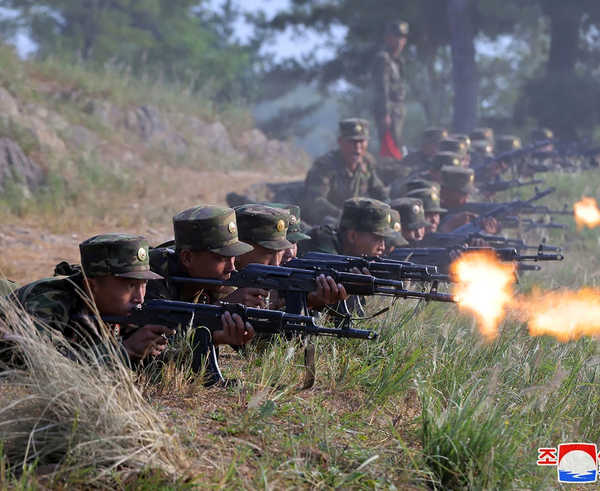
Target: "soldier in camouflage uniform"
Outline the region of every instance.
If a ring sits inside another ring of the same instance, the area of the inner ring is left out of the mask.
[[[446,166],[454,166],[459,167],[463,164],[459,155],[452,152],[444,152],[446,151],[437,153],[431,160],[430,167],[428,170],[414,174],[405,180],[403,181],[399,180],[394,182],[391,187],[390,194],[390,199],[396,199],[405,195],[406,193],[405,189],[409,182],[417,180],[423,180],[432,181],[437,184],[439,184],[441,180],[441,169]]]
[[[425,188],[415,189],[407,193],[405,197],[412,198],[417,198],[422,201],[424,210],[425,220],[431,224],[430,226],[425,228],[425,235],[437,232],[437,230],[441,221],[441,215],[447,212],[448,210],[440,206],[440,200],[439,191],[430,186]]]
[[[301,227],[302,227],[300,217],[301,210],[299,206],[276,203],[265,203],[269,206],[277,208],[282,208],[288,210],[290,214],[289,227],[286,236],[286,240],[292,244],[292,248],[284,250],[281,262],[281,265],[285,265],[289,261],[297,256],[298,252],[298,242],[305,240],[310,240],[310,236],[302,232]]]
[[[339,133],[338,141],[339,149],[317,159],[309,171],[304,184],[305,194],[305,200],[302,208],[306,214],[308,223],[320,225],[327,216],[337,219],[341,217],[341,210],[346,199],[354,197],[369,197],[380,200],[386,200],[388,196],[387,191],[376,173],[374,159],[367,151],[369,135],[369,126],[367,121],[359,119],[346,119],[339,122]]]
[[[19,288],[8,297],[23,307],[33,318],[38,328],[52,337],[54,332],[61,333],[74,349],[89,348],[100,354],[111,352],[106,348],[112,339],[124,359],[135,363],[147,357],[160,355],[165,348],[167,341],[165,337],[174,335],[175,331],[164,326],[148,325],[133,329],[127,329],[115,324],[110,325],[111,333],[105,332],[104,327],[92,314],[122,317],[128,316],[132,308],[143,303],[147,280],[157,279],[161,277],[150,270],[148,255],[148,242],[144,237],[121,234],[104,234],[85,240],[80,246],[82,270],[70,276],[42,279]]]
[[[422,135],[422,141],[420,150],[412,151],[400,161],[394,160],[395,159],[378,162],[377,171],[383,182],[387,185],[398,180],[406,179],[410,175],[427,170],[431,164],[431,159],[440,151],[439,146],[439,142],[449,136],[445,129],[437,127],[426,128]]]
[[[459,140],[453,139],[448,138],[443,140],[439,143],[440,152],[448,152],[453,153],[459,155],[461,162],[462,167],[466,168],[470,166],[470,155],[468,151],[469,148],[466,143]]]
[[[397,210],[400,214],[402,226],[402,235],[408,242],[409,246],[413,247],[417,247],[425,235],[425,229],[431,226],[431,223],[425,220],[425,214],[423,204],[421,200],[417,198],[408,197],[404,197],[394,200],[390,205],[393,209]]]
[[[401,54],[406,44],[409,31],[408,23],[400,21],[387,22],[385,29],[385,45],[377,54],[373,62],[372,77],[375,97],[374,110],[373,114],[378,128],[379,139],[382,140],[389,130],[398,148],[401,149],[403,145],[403,131],[406,112],[404,101],[406,94],[405,67]]]

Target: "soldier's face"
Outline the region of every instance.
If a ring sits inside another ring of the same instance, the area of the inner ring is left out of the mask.
[[[403,227],[402,230],[402,234],[405,239],[410,242],[418,241],[422,240],[425,235],[425,228],[423,227],[411,230]]]
[[[360,140],[356,140],[340,137],[339,136],[338,142],[344,162],[351,168],[361,162],[364,155],[366,154],[368,146],[368,139]]]
[[[191,251],[186,249],[181,251],[180,260],[184,270],[192,278],[202,278],[224,280],[229,279],[231,273],[235,268],[235,257],[228,257],[209,251]],[[214,291],[222,290],[223,286],[211,286],[207,289]]]
[[[281,262],[281,265],[284,265],[292,259],[296,258],[297,256],[298,249],[297,248],[297,243],[292,241],[293,247],[289,249],[284,250]]]
[[[428,214],[426,211],[425,215],[425,219],[432,224],[430,225],[432,226],[425,228],[425,233],[434,233],[437,231],[440,221],[440,214],[438,213],[429,212]]]
[[[349,255],[358,256],[366,255],[369,256],[379,256],[383,254],[385,250],[385,238],[372,232],[360,232],[353,230],[347,231],[347,251],[343,251]]]
[[[447,207],[453,208],[457,208],[464,205],[468,200],[468,194],[458,189],[454,188],[442,187],[440,193],[440,199],[442,206]]]
[[[131,309],[143,303],[146,290],[147,280],[131,279],[109,275],[101,277],[85,279],[89,291],[95,302],[97,308],[100,315],[105,316],[126,316],[130,313]]]
[[[277,251],[270,249],[268,249],[252,241],[244,241],[253,246],[254,250],[240,256],[235,259],[235,265],[237,270],[240,270],[250,264],[258,264],[280,266],[284,252],[283,250]]]
[[[407,38],[403,36],[386,36],[386,44],[390,52],[397,54],[401,53],[406,45],[407,42]]]

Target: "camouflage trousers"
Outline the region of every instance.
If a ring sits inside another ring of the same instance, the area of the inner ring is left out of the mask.
[[[403,132],[406,114],[406,110],[403,103],[392,107],[391,114],[391,124],[390,131],[393,139],[399,149],[401,150],[404,143],[403,136]],[[380,142],[383,140],[386,132],[386,128],[383,123],[382,117],[375,117],[378,128],[378,134]]]

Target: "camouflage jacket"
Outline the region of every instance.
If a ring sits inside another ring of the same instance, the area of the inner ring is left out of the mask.
[[[364,155],[362,162],[353,173],[344,164],[340,149],[327,154],[317,159],[309,171],[304,184],[305,194],[305,202],[303,206],[303,215],[306,208],[306,222],[314,224],[320,224],[323,218],[328,215],[336,218],[340,218],[343,205],[346,199],[354,197],[368,197],[384,201],[388,199],[388,193],[376,172],[374,158],[369,154]]]
[[[148,280],[145,298],[146,302],[151,300],[158,299],[189,302],[194,303],[211,304],[217,301],[219,298],[209,291],[200,289],[193,297],[188,298],[183,296],[183,283],[175,283],[169,282],[169,278],[173,276],[178,277],[187,277],[187,274],[179,270],[175,250],[168,248],[157,248],[149,251],[150,270],[163,276],[164,280]]]
[[[384,46],[377,54],[373,62],[372,75],[375,94],[375,103],[374,112],[376,119],[381,119],[387,115],[391,115],[395,107],[402,105],[406,94],[404,69],[404,61],[400,57],[394,58]]]
[[[129,363],[129,358],[125,349],[120,343],[122,339],[121,325],[107,325],[111,330],[110,334],[105,332],[102,323],[90,316],[89,305],[93,305],[93,301],[84,292],[82,272],[69,276],[62,276],[43,279],[26,285],[16,290],[7,297],[21,305],[32,317],[37,328],[52,338],[54,343],[66,356],[70,355],[59,337],[55,337],[55,333],[60,333],[74,349],[85,348],[90,348],[98,354],[105,355],[110,352],[107,344],[114,341],[118,350],[120,350],[122,359]]]

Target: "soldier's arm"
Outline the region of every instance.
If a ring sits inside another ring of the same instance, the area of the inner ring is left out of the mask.
[[[383,183],[378,176],[375,169],[374,158],[369,164],[371,175],[369,183],[369,197],[382,201],[387,201],[389,198],[389,190],[385,187]]]
[[[375,111],[378,117],[384,117],[391,114],[391,110],[389,101],[390,99],[390,67],[388,61],[383,53],[379,53],[374,60],[372,76],[375,92]]]

